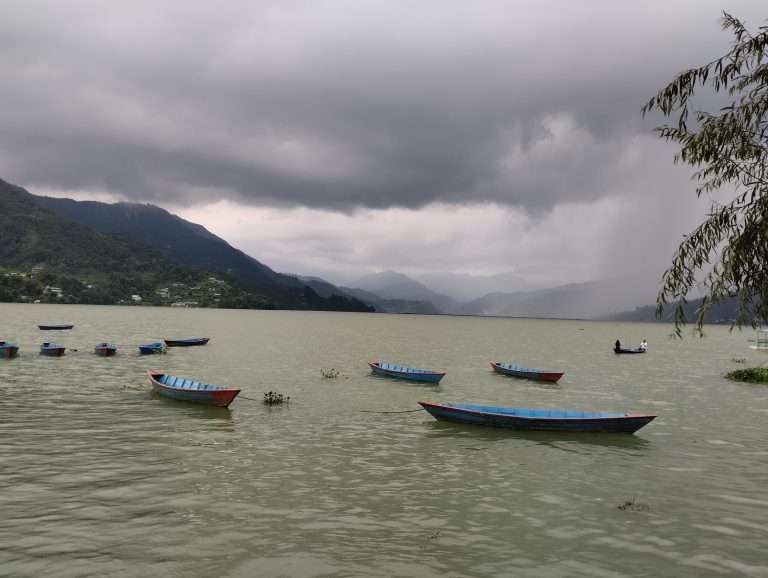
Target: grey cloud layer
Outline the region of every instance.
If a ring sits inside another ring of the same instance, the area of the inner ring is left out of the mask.
[[[713,2],[645,3],[583,2],[574,7],[562,2],[365,2],[353,1],[188,3],[184,2],[34,2],[5,8],[0,25],[0,63],[4,75],[0,101],[0,176],[14,182],[74,190],[107,190],[126,198],[153,202],[202,203],[218,196],[253,205],[302,206],[348,211],[358,208],[419,207],[434,201],[461,204],[491,201],[540,213],[566,200],[592,200],[621,191],[620,181],[646,173],[638,138],[648,134],[653,122],[639,118],[639,106],[683,67],[698,65],[723,51],[728,39],[715,24],[721,9]],[[754,26],[761,24],[755,3],[737,2],[728,9]]]

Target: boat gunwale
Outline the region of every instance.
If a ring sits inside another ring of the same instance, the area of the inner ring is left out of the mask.
[[[387,368],[380,365],[382,361],[371,362],[373,361],[368,361],[369,366],[374,367],[381,370],[381,371],[395,373],[406,375],[424,375],[445,376],[447,372],[416,368],[403,366],[402,370]]]
[[[542,420],[547,421],[551,420],[573,422],[582,422],[602,420],[621,421],[629,419],[644,418],[655,418],[659,416],[652,414],[629,412],[584,412],[587,413],[603,413],[620,414],[618,415],[611,415],[583,417],[574,417],[562,416],[558,417],[548,416],[526,416],[485,411],[450,405],[451,402],[429,402],[417,401],[424,409],[428,406],[440,409],[453,410],[462,413],[468,413],[476,415],[502,418],[505,419],[516,419],[524,421]],[[503,409],[518,409],[531,410],[536,408],[508,408],[504,407]],[[581,411],[579,410],[550,410],[553,411]],[[501,406],[478,406],[479,407],[494,407],[501,408]]]

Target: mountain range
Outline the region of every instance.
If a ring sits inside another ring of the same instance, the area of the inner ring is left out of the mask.
[[[225,306],[431,314],[446,314],[553,318],[591,318],[653,321],[655,289],[636,280],[610,280],[565,284],[555,287],[535,287],[515,272],[483,277],[450,273],[423,273],[418,280],[392,270],[369,274],[342,287],[320,278],[277,272],[213,234],[199,224],[191,223],[155,205],[130,203],[104,203],[33,195],[0,179],[0,202],[5,209],[0,216],[0,269],[47,267],[46,280],[78,289],[76,302],[116,302],[127,298],[126,290],[152,294],[154,286],[172,283],[175,278],[197,279],[188,286],[199,287],[212,278],[226,285],[223,298],[220,290],[210,289],[206,295],[217,294],[216,300],[202,299],[204,306]],[[97,298],[79,288],[90,279],[99,278],[101,289]],[[730,317],[727,303],[714,314],[720,319]],[[0,281],[0,301],[21,293],[9,293]],[[78,284],[66,279],[65,270],[82,278]],[[199,294],[186,296],[188,300],[200,302]],[[165,304],[161,298],[150,298],[149,303]]]

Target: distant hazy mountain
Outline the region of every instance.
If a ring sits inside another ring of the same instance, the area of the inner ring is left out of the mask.
[[[528,282],[523,276],[510,272],[493,275],[483,276],[441,272],[443,273],[421,273],[412,277],[432,290],[449,296],[461,302],[466,302],[478,299],[490,293],[511,293],[541,289],[544,287],[535,285]]]
[[[371,292],[356,288],[342,287],[346,293],[355,297],[367,304],[371,305],[375,308],[377,312],[388,313],[429,314],[439,314],[443,313],[430,301],[424,301],[400,299],[385,299]]]
[[[350,288],[357,288],[374,293],[383,299],[431,302],[439,312],[448,313],[453,313],[461,306],[460,302],[447,295],[435,292],[422,284],[400,273],[389,270],[383,272],[367,275],[350,284]]]
[[[641,303],[653,302],[655,298],[655,286],[639,283],[621,283],[617,281],[596,281],[587,283],[571,284],[542,290],[512,293],[493,293],[468,303],[458,309],[459,313],[471,315],[483,315],[525,317],[586,319],[595,318],[630,309]]]

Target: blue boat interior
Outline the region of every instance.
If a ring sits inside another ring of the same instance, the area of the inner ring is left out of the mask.
[[[461,409],[478,412],[529,418],[583,419],[586,418],[599,418],[622,417],[628,416],[625,412],[586,411],[572,410],[542,409],[490,406],[470,404],[465,404],[445,402],[441,404],[447,408]]]
[[[164,374],[159,376],[155,376],[156,381],[169,387],[181,389],[198,390],[212,390],[225,389],[215,385],[207,384],[197,381],[187,379],[183,377]]]
[[[404,372],[409,373],[429,373],[427,374],[439,373],[432,370],[415,368],[404,366],[379,362],[375,364],[382,369],[390,371]]]
[[[522,366],[509,363],[501,362],[496,362],[496,365],[504,369],[513,370],[513,371],[530,372],[536,373],[549,372],[550,370],[539,369],[535,368],[530,368]]]

